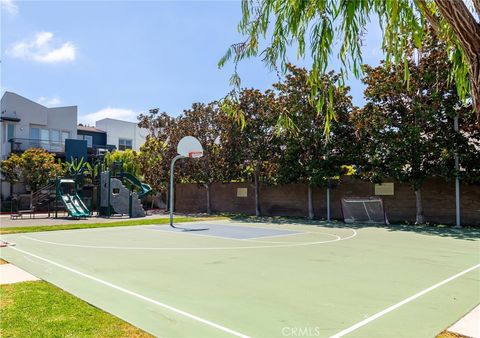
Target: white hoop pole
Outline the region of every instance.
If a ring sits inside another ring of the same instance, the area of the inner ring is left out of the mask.
[[[177,160],[182,158],[186,158],[186,156],[181,155],[177,155],[177,156],[173,158],[171,162],[170,175],[170,196],[169,201],[170,205],[169,209],[170,213],[170,226],[174,227],[173,226],[173,219],[174,199],[174,165]]]

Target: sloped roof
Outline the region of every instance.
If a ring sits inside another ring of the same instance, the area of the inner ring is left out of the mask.
[[[77,130],[82,131],[94,132],[101,133],[105,133],[107,132],[102,130],[94,127],[88,126],[78,125],[77,128]]]

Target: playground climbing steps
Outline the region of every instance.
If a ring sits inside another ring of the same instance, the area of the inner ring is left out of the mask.
[[[151,189],[149,185],[141,182],[139,179],[132,175],[124,172],[121,177],[123,179],[138,189],[138,193],[130,190],[125,186],[121,179],[114,177],[110,177],[110,172],[106,171],[101,173],[101,192],[100,205],[103,210],[107,210],[111,213],[130,215],[130,217],[144,217],[146,213],[143,207],[140,199],[150,193]]]

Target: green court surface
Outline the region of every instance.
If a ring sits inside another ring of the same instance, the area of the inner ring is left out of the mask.
[[[0,256],[33,274],[157,336],[168,337],[342,337],[433,337],[480,303],[480,240],[477,231],[393,226],[389,227],[356,226],[351,227],[289,223],[260,223],[221,221],[185,224],[181,226],[209,227],[208,231],[173,231],[167,226],[139,226],[44,232],[1,236],[2,239],[17,244],[1,249]]]

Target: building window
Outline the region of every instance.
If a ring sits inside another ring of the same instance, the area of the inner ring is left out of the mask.
[[[41,140],[40,147],[46,150],[46,151],[50,151],[50,130],[48,129],[40,129],[40,138]]]
[[[92,148],[93,144],[93,136],[89,135],[82,135],[78,134],[77,137],[77,139],[82,140],[86,140],[87,142],[87,147]]]
[[[40,138],[42,141],[49,142],[50,138],[50,133],[49,129],[40,129]]]
[[[130,139],[124,139],[120,138],[119,141],[119,150],[132,149],[132,140]]]
[[[40,145],[40,141],[39,143],[40,137],[40,128],[36,127],[31,127],[30,130],[30,147],[39,147]]]
[[[30,138],[35,140],[39,140],[40,138],[40,129],[36,127],[31,127],[30,130]]]
[[[85,135],[84,138],[87,142],[87,147],[91,148],[93,145],[93,136],[89,135]]]
[[[62,134],[62,144],[64,144],[66,139],[68,139],[70,137],[70,133],[67,131],[63,131]]]
[[[53,130],[52,128],[51,133],[51,141],[54,142],[59,143],[61,141],[60,136],[60,131],[58,130]]]
[[[38,126],[30,126],[30,147],[35,147],[42,148],[48,151],[59,152],[64,151],[64,144],[66,139],[69,138],[70,133],[67,131],[63,131],[54,129],[50,129],[42,128]]]
[[[54,130],[53,128],[50,132],[50,146],[49,151],[60,152],[64,150],[63,145],[63,143],[61,143],[61,132],[58,130]]]
[[[11,139],[15,138],[15,124],[13,124],[9,123],[5,125],[5,130],[3,142],[7,142]]]

